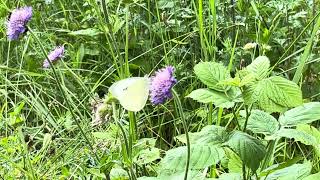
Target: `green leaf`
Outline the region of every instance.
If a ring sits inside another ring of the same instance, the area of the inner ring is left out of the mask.
[[[308,176],[302,179],[305,180],[319,180],[320,178],[320,172],[313,174]]]
[[[299,179],[304,178],[310,174],[312,168],[312,164],[309,162],[302,164],[295,164],[289,167],[283,168],[284,169],[277,170],[269,174],[266,178],[266,180],[276,180],[280,179],[283,180],[288,179],[286,180]]]
[[[220,92],[214,90],[206,89],[198,89],[193,91],[186,97],[188,97],[201,103],[213,103],[215,106],[225,108],[230,108],[234,106],[234,103],[232,97],[228,97],[228,96],[226,93]]]
[[[225,66],[219,63],[213,62],[201,62],[195,66],[194,69],[195,73],[197,76],[201,81],[203,83],[209,87],[211,89],[217,90],[218,91],[223,92],[227,91],[230,87],[231,86],[227,86],[219,84],[218,85],[219,82],[230,78],[230,74]]]
[[[247,125],[247,129],[248,129],[255,133],[261,133],[267,135],[271,135],[275,133],[279,128],[279,124],[277,120],[274,117],[267,113],[259,110],[253,110],[250,115],[248,121]]]
[[[320,119],[320,102],[309,102],[311,103],[306,103],[300,106],[285,112],[284,114],[279,117],[279,121],[282,126],[295,126],[299,124],[306,124]]]
[[[228,158],[228,168],[229,172],[234,173],[242,173],[242,163],[241,159],[236,153],[229,149],[224,150],[226,151],[226,155]]]
[[[278,76],[274,76],[269,78],[262,80],[256,83],[252,83],[248,86],[245,86],[244,91],[244,99],[247,105],[248,104],[256,103],[259,107],[268,112],[282,112],[288,108],[298,106],[302,104],[302,93],[298,85],[284,78]]]
[[[193,143],[198,144],[215,145],[219,145],[227,141],[228,139],[229,134],[224,127],[212,125],[207,125],[209,126],[205,126],[200,132],[196,134],[195,142]]]
[[[177,180],[184,179],[185,173],[186,172],[181,172],[169,174],[162,172],[161,171],[158,177],[139,177],[138,180]],[[191,171],[189,170],[187,179],[198,180],[204,180],[206,179],[202,173],[198,171]]]
[[[134,162],[140,165],[142,165],[150,163],[158,159],[160,159],[160,149],[153,147],[151,148],[149,148],[141,150],[134,158]]]
[[[189,136],[190,142],[191,144],[200,145],[204,144],[207,145],[220,145],[228,140],[229,133],[228,133],[224,127],[212,125],[208,125],[204,127],[203,127],[201,131],[200,132],[190,133],[189,131]],[[186,144],[186,138],[185,134],[182,134],[175,137],[175,138],[181,142]]]
[[[158,177],[159,180],[180,180],[184,179],[185,173],[186,172],[182,172],[170,174],[169,175],[162,172],[161,172],[159,176]],[[200,172],[199,171],[195,171],[189,170],[188,174],[187,179],[192,180],[204,180],[206,179],[204,175]]]
[[[253,171],[255,172],[258,168],[260,164],[260,163],[264,157],[266,152],[265,147],[259,140],[245,133],[239,131],[235,131],[230,137],[230,138],[225,144],[238,154],[243,162]]]
[[[189,167],[191,170],[202,169],[215,164],[219,161],[221,160],[224,155],[224,152],[222,147],[215,146],[199,145],[195,145],[197,146],[191,146],[191,154]],[[161,171],[177,172],[186,170],[185,169],[187,160],[187,148],[186,146],[183,146],[172,149],[171,149],[166,152],[166,156],[162,159],[160,166]]]
[[[312,126],[303,124],[299,125],[298,125],[296,129],[300,131],[310,135],[314,137],[315,137],[315,138],[317,142],[315,145],[313,145],[314,150],[317,156],[320,158],[320,131],[316,128]]]
[[[219,180],[242,180],[242,178],[241,174],[237,173],[224,173],[219,176]]]
[[[129,176],[127,172],[123,169],[119,167],[115,167],[111,169],[110,174],[110,179],[113,180],[128,180],[129,178]]]
[[[78,36],[88,36],[92,37],[96,36],[100,34],[101,34],[103,33],[99,30],[95,28],[89,28],[87,29],[80,30],[76,31],[73,31],[68,33],[69,35]]]
[[[296,141],[299,141],[304,144],[309,145],[316,145],[317,143],[317,139],[313,136],[309,134],[302,131],[300,131],[296,129],[281,129],[275,133],[274,136],[277,137],[283,137],[293,139]]]
[[[268,76],[269,72],[270,62],[268,58],[269,57],[263,56],[259,56],[249,65],[245,68],[250,72],[253,73],[258,80],[261,80]]]

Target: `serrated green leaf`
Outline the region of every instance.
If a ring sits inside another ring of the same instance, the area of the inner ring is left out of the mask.
[[[217,163],[221,160],[224,155],[224,152],[222,147],[216,146],[198,145],[196,146],[191,146],[191,153],[190,162],[189,166],[190,170],[202,169],[209,166],[213,165]],[[166,152],[166,156],[162,159],[160,166],[161,171],[171,172],[175,172],[184,171],[186,166],[187,158],[187,148],[186,146],[183,146],[172,149],[171,149]]]
[[[261,133],[267,135],[271,135],[275,133],[279,128],[279,124],[277,120],[274,117],[267,113],[259,110],[253,110],[250,115],[248,121],[247,125],[247,129],[248,129],[255,133]]]
[[[283,137],[293,139],[296,141],[299,141],[304,144],[309,145],[316,145],[317,143],[317,142],[316,138],[309,134],[302,131],[300,131],[296,129],[281,129],[275,133],[274,136],[277,137]]]
[[[320,119],[320,102],[309,102],[311,103],[306,103],[300,106],[285,112],[284,114],[279,117],[279,121],[282,126],[295,126],[299,124],[306,124]]]
[[[228,97],[226,93],[220,92],[214,90],[206,89],[198,89],[193,91],[186,97],[188,97],[201,103],[213,103],[215,106],[225,108],[230,108],[234,106],[234,102],[233,102],[231,97]]]
[[[260,164],[260,163],[264,157],[265,156],[266,150],[265,146],[257,139],[245,133],[239,131],[235,131],[230,137],[228,141],[225,144],[238,154],[241,159],[251,170],[255,172],[258,168]]]
[[[282,112],[288,108],[298,106],[302,104],[302,93],[298,85],[284,78],[278,76],[274,76],[269,78],[261,80],[256,83],[252,83],[248,86],[245,86],[244,91],[244,99],[247,104],[256,103],[259,107],[268,112]]]
[[[189,135],[190,143],[196,145],[203,145],[201,144],[210,145],[220,145],[228,140],[229,133],[228,133],[224,127],[212,125],[208,125],[204,127],[203,127],[201,131],[200,132],[190,133],[189,131]],[[177,139],[181,142],[186,144],[186,138],[185,134],[182,134],[175,137]]]
[[[224,127],[212,125],[207,125],[209,126],[205,126],[201,131],[202,132],[197,133],[196,136],[195,144],[199,144],[214,145],[219,145],[227,141],[228,139],[229,134]]]
[[[295,180],[303,178],[309,175],[311,171],[312,165],[310,162],[306,162],[308,163],[300,164],[295,164],[289,167],[284,168],[279,170],[277,170],[269,174],[265,179],[268,180],[280,180],[278,179],[285,180],[290,180],[295,179]]]
[[[268,76],[269,72],[270,62],[268,58],[269,57],[263,56],[259,56],[249,65],[245,68],[250,72],[253,73],[258,80],[261,80]]]
[[[230,74],[225,66],[219,63],[213,62],[199,62],[194,68],[195,73],[200,80],[200,81],[206,85],[211,89],[217,90],[218,91],[223,92],[227,91],[230,87],[231,86],[227,86],[219,84],[218,85],[219,82],[230,78]]]

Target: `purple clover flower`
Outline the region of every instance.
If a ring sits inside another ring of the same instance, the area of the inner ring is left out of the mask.
[[[27,30],[26,25],[31,19],[32,15],[32,7],[21,7],[23,8],[18,8],[12,11],[11,15],[7,23],[7,35],[10,41],[11,40],[15,40],[19,38],[19,36]]]
[[[151,103],[155,105],[162,104],[167,100],[172,98],[172,94],[171,89],[177,82],[177,80],[173,77],[174,67],[170,66],[168,66],[166,67],[161,69],[156,72],[155,76],[151,77],[150,97]]]
[[[64,46],[57,46],[54,50],[49,53],[48,57],[49,58],[44,60],[43,65],[44,68],[49,68],[50,66],[50,62],[48,62],[51,61],[52,63],[62,58],[64,53]],[[48,61],[48,59],[50,60]]]

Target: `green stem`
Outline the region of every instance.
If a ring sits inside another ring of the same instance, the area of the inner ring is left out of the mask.
[[[181,118],[184,130],[185,130],[187,145],[187,160],[186,164],[184,180],[187,180],[188,176],[189,165],[190,161],[191,152],[190,143],[188,132],[188,128],[184,114],[181,102],[178,95],[174,89],[172,89],[172,91],[174,99],[176,105],[178,110],[179,110],[179,114]]]
[[[210,103],[209,106],[208,122],[208,125],[212,125],[213,123],[213,116],[212,118],[213,110],[213,103]]]
[[[248,121],[250,114],[249,110],[249,106],[245,106],[246,118],[243,129],[243,132],[246,132],[246,129]],[[242,166],[243,179],[246,180],[246,169],[245,164],[243,161]]]
[[[236,47],[236,45],[238,37],[239,31],[239,27],[238,27],[234,41],[234,44],[232,50],[231,55],[228,66],[228,71],[230,72],[232,69],[233,65],[234,55]]]
[[[76,118],[76,116],[73,111],[74,107],[73,109],[71,105],[69,102],[69,100],[66,95],[59,81],[59,78],[55,69],[51,61],[49,60],[48,61],[49,63],[53,73],[58,87],[66,103],[66,105],[70,111],[72,117],[76,123],[77,127],[79,128],[80,132],[84,138],[87,143],[97,162],[99,162],[99,158],[94,150],[94,149],[90,141],[83,130],[81,126],[78,118]],[[39,39],[30,28],[28,28],[30,33],[35,39],[38,43],[42,52],[46,59],[49,59],[46,52],[40,40]]]
[[[300,78],[301,78],[302,72],[308,58],[309,58],[313,43],[313,41],[320,27],[320,17],[318,17],[316,24],[313,29],[311,36],[305,48],[304,52],[299,61],[299,64],[297,69],[295,73],[293,78],[293,82],[298,83]]]
[[[8,120],[8,94],[6,94],[5,97],[6,97],[5,100],[5,119]],[[7,57],[6,66],[9,68],[10,51],[11,45],[11,41],[9,41],[8,46]],[[6,123],[6,138],[8,135],[8,123]],[[8,87],[6,83],[7,83],[7,80],[6,81],[5,82],[5,92],[8,92],[8,88],[7,90]],[[5,73],[6,71],[5,75],[6,73],[6,79],[7,79],[8,79],[8,72],[6,69]]]
[[[129,11],[130,13],[129,8],[129,2],[128,5],[126,7],[126,14],[125,18],[126,22],[125,31],[126,36],[125,43],[125,72],[127,77],[131,76],[130,75],[129,64],[129,59],[128,61],[129,57]]]
[[[218,114],[217,122],[216,125],[219,126],[220,126],[222,117],[223,109],[222,107],[219,107]]]
[[[135,177],[132,165],[132,153],[131,155],[132,146],[130,146],[130,138],[128,144],[128,139],[126,135],[125,131],[120,122],[116,112],[117,112],[115,102],[112,102],[113,116],[113,117],[115,121],[119,127],[121,132],[124,139],[125,151],[122,152],[124,160],[129,164],[130,171],[130,175],[131,179],[135,179]]]
[[[277,140],[272,140],[268,142],[267,148],[267,152],[263,162],[262,163],[261,167],[261,171],[267,168],[268,166],[272,161],[276,147],[276,145],[279,139],[275,139]]]
[[[128,113],[129,119],[129,123],[130,139],[130,147],[131,149],[133,145],[136,141],[137,139],[137,127],[136,120],[134,112],[129,111]]]
[[[242,163],[242,170],[243,176],[243,180],[246,180],[246,170],[245,163]]]

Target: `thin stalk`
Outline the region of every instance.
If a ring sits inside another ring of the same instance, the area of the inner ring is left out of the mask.
[[[249,106],[245,106],[246,117],[243,129],[242,131],[245,132],[246,130],[247,125],[248,121],[250,115]],[[246,177],[246,169],[244,161],[242,164],[242,168],[243,178],[244,180],[248,179]]]
[[[248,179],[246,177],[246,170],[245,163],[242,163],[242,170],[243,176],[243,180],[244,180]]]
[[[272,140],[268,142],[267,148],[267,152],[265,157],[262,163],[261,167],[261,171],[267,168],[268,166],[272,161],[276,147],[277,143],[279,139],[275,139],[277,140]]]
[[[205,60],[208,60],[208,58],[205,45],[204,38],[204,31],[203,14],[203,0],[198,0],[198,17],[199,31],[201,47],[201,51],[204,52],[201,54],[204,54]]]
[[[73,111],[73,109],[61,85],[59,81],[59,78],[55,69],[52,63],[49,59],[45,50],[41,42],[37,36],[36,36],[31,28],[29,28],[29,31],[30,33],[35,39],[38,43],[43,54],[48,61],[52,70],[55,79],[57,83],[57,85],[64,99],[65,99],[66,105],[70,111],[72,117],[76,123],[77,127],[78,127],[80,132],[84,138],[87,143],[97,162],[99,162],[99,158],[94,150],[94,149],[91,143],[83,130],[81,126],[78,118],[76,118],[76,116]]]
[[[126,23],[125,30],[126,37],[125,42],[125,72],[127,77],[131,76],[130,75],[129,64],[129,59],[128,61],[129,57],[129,12],[130,14],[129,7],[129,2],[128,5],[126,7],[126,14],[125,19]]]
[[[124,130],[124,129],[121,124],[118,117],[116,111],[117,113],[115,102],[112,102],[113,116],[113,117],[115,121],[119,127],[121,132],[124,139],[125,151],[123,152],[123,156],[126,162],[129,163],[130,167],[130,169],[131,179],[135,179],[135,177],[132,165],[132,146],[130,146],[130,138],[128,141],[128,139]],[[128,142],[129,140],[129,144]]]
[[[233,46],[231,55],[228,66],[228,71],[230,72],[232,70],[233,64],[234,55],[237,41],[239,32],[239,25],[236,33],[236,36],[234,40],[234,45]]]
[[[8,120],[8,94],[6,94],[5,97],[6,97],[5,100],[5,119]],[[10,51],[11,45],[11,41],[9,41],[8,46],[7,57],[6,66],[9,67]],[[8,123],[4,123],[6,124],[6,138],[8,135]],[[8,87],[6,83],[8,81],[5,81],[5,92],[8,92],[7,86]],[[6,71],[5,75],[6,73],[6,79],[9,79],[7,78],[8,76],[8,72],[6,69],[5,73]]]
[[[223,111],[223,108],[219,107],[218,114],[218,116],[216,124],[218,126],[222,125],[221,124],[222,115]]]
[[[213,123],[213,116],[212,118],[213,110],[213,103],[210,103],[209,106],[208,122],[208,125],[212,125]]]
[[[184,130],[185,130],[187,145],[187,160],[186,164],[184,180],[187,180],[188,176],[189,165],[190,161],[191,152],[190,143],[188,132],[188,129],[186,121],[183,110],[181,102],[178,95],[174,89],[172,89],[173,97],[174,97],[175,105],[176,105],[178,110],[179,110],[179,114],[181,118]]]
[[[298,83],[302,75],[302,72],[308,58],[309,58],[311,50],[313,43],[313,41],[320,27],[320,17],[318,17],[317,21],[314,27],[310,38],[305,48],[304,52],[299,61],[299,64],[297,69],[295,73],[293,78],[293,82]]]
[[[217,34],[217,22],[216,13],[215,0],[209,0],[211,12],[213,17],[213,37],[214,35],[213,40],[212,46],[216,47],[214,46],[216,46]],[[216,50],[214,50],[213,55],[214,60],[216,56]]]
[[[132,149],[133,144],[136,142],[137,138],[137,124],[134,112],[129,111],[128,113],[129,119],[129,123],[130,139],[130,146]]]

